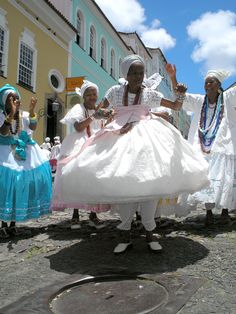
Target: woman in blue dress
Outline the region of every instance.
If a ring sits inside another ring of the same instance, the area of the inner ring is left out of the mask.
[[[20,222],[39,217],[50,212],[50,204],[52,193],[51,169],[46,156],[35,141],[32,138],[32,134],[37,125],[37,117],[34,111],[37,101],[38,100],[32,97],[29,108],[29,112],[20,110],[20,95],[17,89],[7,83],[0,90],[0,186],[0,219],[2,223],[0,230],[0,238],[7,238],[11,235],[18,235],[19,233],[16,227],[16,222]]]

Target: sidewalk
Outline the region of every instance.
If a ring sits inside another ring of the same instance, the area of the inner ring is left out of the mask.
[[[217,223],[212,229],[206,229],[203,224],[203,212],[196,212],[185,220],[162,219],[162,224],[157,230],[163,250],[161,254],[153,254],[148,251],[142,231],[134,230],[133,235],[134,244],[133,249],[121,256],[115,256],[112,251],[117,242],[117,233],[116,226],[118,222],[118,216],[107,213],[100,214],[100,218],[106,220],[107,226],[101,230],[92,229],[88,225],[88,213],[82,212],[82,229],[74,231],[70,230],[71,211],[58,212],[49,217],[42,218],[37,221],[32,221],[19,225],[24,236],[12,238],[8,241],[2,241],[0,248],[0,275],[1,281],[0,296],[0,313],[4,313],[1,308],[52,284],[59,280],[68,280],[75,275],[90,275],[94,276],[115,273],[128,273],[147,274],[152,277],[165,274],[178,277],[191,276],[203,279],[201,287],[196,291],[179,312],[183,314],[228,313],[236,314],[236,300],[235,296],[236,280],[236,213],[232,215],[233,225],[226,227],[221,226]]]

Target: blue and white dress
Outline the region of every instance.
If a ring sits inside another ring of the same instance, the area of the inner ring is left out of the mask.
[[[29,127],[29,113],[24,111],[20,113],[20,130],[17,135],[11,135],[4,136],[0,134],[0,220],[7,222],[11,221],[20,222],[30,219],[38,218],[43,215],[50,213],[50,203],[52,195],[52,183],[50,166],[47,158],[43,151],[39,146],[32,138],[32,131]],[[5,118],[4,114],[0,111],[0,127],[3,125]],[[15,126],[12,124],[13,131]]]

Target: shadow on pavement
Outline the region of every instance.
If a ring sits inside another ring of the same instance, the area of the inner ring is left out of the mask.
[[[187,238],[178,236],[174,237],[161,238],[160,242],[163,247],[163,252],[156,254],[149,252],[144,237],[134,238],[132,250],[117,256],[112,253],[114,246],[118,243],[114,236],[108,234],[104,234],[102,238],[97,237],[85,239],[69,247],[67,247],[52,255],[45,257],[50,260],[50,267],[56,271],[71,274],[75,273],[97,275],[114,272],[118,273],[126,273],[126,272],[139,274],[148,273],[155,273],[172,272],[191,264],[193,264],[207,256],[209,252],[208,249],[199,243]]]
[[[214,215],[214,224],[211,226],[206,227],[204,223],[205,221],[205,216],[203,215],[198,215],[200,216],[186,218],[183,222],[177,223],[175,224],[173,229],[160,227],[160,229],[159,230],[165,234],[174,230],[178,232],[184,231],[186,236],[191,234],[200,236],[213,238],[218,235],[231,232],[236,231],[236,217],[235,215],[231,215],[231,223],[227,225],[222,225],[220,222],[220,215]]]

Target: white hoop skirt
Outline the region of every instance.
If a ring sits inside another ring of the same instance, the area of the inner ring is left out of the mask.
[[[115,120],[88,140],[80,151],[60,161],[62,167],[60,187],[63,200],[69,202],[78,202],[89,204],[116,204],[158,199],[165,196],[174,195],[185,192],[191,193],[208,186],[208,164],[204,159],[182,136],[178,130],[169,123],[160,118],[151,118],[147,107],[140,105],[125,107],[117,107]],[[120,136],[120,128],[128,122],[133,122],[133,128],[127,133]]]

